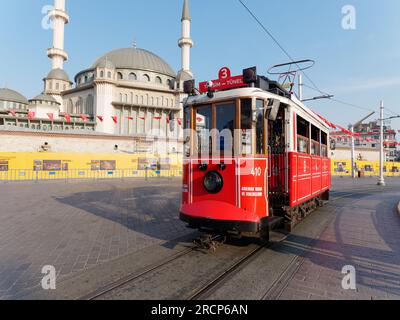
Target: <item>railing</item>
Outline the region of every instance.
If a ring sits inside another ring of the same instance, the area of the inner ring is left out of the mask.
[[[170,179],[182,176],[182,170],[153,170],[151,169],[143,170],[125,169],[100,171],[100,170],[93,171],[89,169],[74,169],[66,171],[37,171],[30,169],[12,169],[8,171],[0,171],[0,182],[25,181],[33,181],[70,180],[82,179],[89,180],[123,179],[132,178],[142,178],[146,179],[157,178],[166,178]]]

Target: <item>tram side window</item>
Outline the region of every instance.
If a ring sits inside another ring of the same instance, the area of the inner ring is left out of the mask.
[[[241,133],[242,155],[251,155],[252,153],[252,100],[250,99],[246,99],[241,101]]]
[[[216,128],[217,132],[216,147],[216,152],[221,151],[228,154],[233,155],[233,151],[234,147],[233,139],[235,126],[236,106],[235,102],[221,104],[216,106]]]
[[[309,153],[309,133],[310,123],[299,116],[297,116],[297,148],[299,153]]]
[[[259,155],[264,154],[264,124],[265,120],[264,113],[264,101],[262,100],[257,100],[256,103],[256,154]]]
[[[191,152],[191,148],[190,146],[191,140],[190,142],[191,130],[191,116],[190,118],[191,108],[189,107],[185,107],[184,112],[184,153],[186,157],[189,157]]]
[[[311,154],[314,155],[320,155],[320,129],[312,125],[311,130]]]
[[[194,144],[198,146],[198,154],[203,155],[209,156],[211,153],[211,137],[210,132],[212,128],[212,108],[211,105],[197,108],[196,115],[196,126],[197,138],[197,143]]]
[[[328,157],[328,144],[327,133],[321,131],[321,156],[324,157]]]

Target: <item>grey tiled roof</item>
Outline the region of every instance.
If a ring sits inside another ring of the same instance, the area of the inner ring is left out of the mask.
[[[48,75],[47,75],[46,79],[52,79],[68,81],[70,82],[69,76],[68,75],[64,70],[60,69],[52,69]]]
[[[29,104],[28,100],[21,94],[18,92],[10,89],[4,88],[0,88],[0,100],[2,101],[6,101],[15,102],[23,104]]]
[[[133,48],[128,48],[118,49],[107,53],[95,61],[92,67],[93,68],[104,65],[106,62],[106,60],[111,62],[118,69],[130,69],[147,70],[156,72],[167,75],[172,77],[176,77],[175,71],[170,67],[168,63],[158,56],[146,50],[132,47]]]

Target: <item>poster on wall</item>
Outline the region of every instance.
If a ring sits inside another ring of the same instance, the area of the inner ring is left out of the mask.
[[[42,161],[40,160],[34,160],[33,170],[36,171],[42,171]]]
[[[43,171],[61,171],[62,169],[62,161],[60,160],[44,160],[43,163]]]
[[[1,160],[0,163],[0,172],[7,172],[9,169],[9,161],[5,161]]]
[[[105,171],[112,171],[116,170],[116,161],[114,160],[101,160],[100,163],[100,170]]]
[[[100,161],[98,160],[92,160],[91,163],[91,170],[94,171],[99,171],[100,169]]]

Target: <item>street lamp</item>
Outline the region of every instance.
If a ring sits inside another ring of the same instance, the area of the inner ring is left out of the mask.
[[[384,116],[384,106],[383,101],[381,101],[380,112],[380,163],[380,175],[378,183],[379,186],[385,186],[384,173],[384,125],[384,121],[390,120],[393,119],[400,118],[400,115],[396,116],[393,116],[385,119]]]

